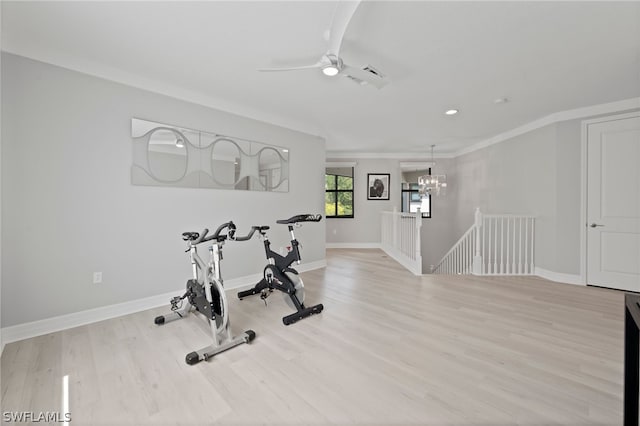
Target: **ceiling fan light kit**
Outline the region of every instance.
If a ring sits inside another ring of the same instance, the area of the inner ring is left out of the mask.
[[[322,71],[325,75],[330,77],[338,75],[342,69],[343,65],[341,59],[335,56],[331,55],[326,55],[325,58],[330,62],[322,67]]]
[[[328,65],[323,68],[322,71],[326,76],[331,76],[329,77],[335,76],[339,73],[339,69],[336,66],[332,65]]]

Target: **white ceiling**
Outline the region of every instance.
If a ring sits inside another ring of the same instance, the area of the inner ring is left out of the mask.
[[[319,70],[261,73],[255,70],[260,67],[301,65],[316,62],[327,49],[323,34],[328,29],[336,2],[284,1],[234,2],[2,2],[2,49],[11,52],[165,93],[326,137],[328,151],[425,153],[435,143],[437,153],[451,153],[556,112],[632,98],[640,96],[640,2],[496,2],[366,1],[360,4],[346,32],[340,56],[354,66],[371,64],[390,78],[390,84],[380,90],[358,85],[344,77],[327,78]],[[451,106],[461,111],[451,118],[442,114]],[[495,105],[494,100],[506,96],[510,102]]]

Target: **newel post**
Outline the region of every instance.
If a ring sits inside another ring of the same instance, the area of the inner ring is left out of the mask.
[[[479,208],[476,208],[474,217],[475,249],[473,260],[473,265],[472,270],[474,275],[483,275],[482,266],[483,261],[481,253],[481,242],[480,233],[482,225],[482,214]]]

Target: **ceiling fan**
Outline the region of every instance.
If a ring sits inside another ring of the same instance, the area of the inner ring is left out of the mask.
[[[352,17],[360,3],[360,0],[355,1],[339,1],[336,6],[328,34],[328,48],[316,64],[293,67],[277,68],[265,68],[257,70],[266,72],[277,71],[289,71],[309,69],[321,69],[324,74],[331,77],[341,74],[362,85],[371,85],[379,89],[383,87],[388,83],[388,79],[378,71],[370,65],[365,66],[361,68],[350,66],[344,63],[339,55],[339,51],[348,25]]]

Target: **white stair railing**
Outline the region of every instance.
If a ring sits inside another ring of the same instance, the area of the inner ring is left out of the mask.
[[[535,220],[534,216],[518,215],[496,214],[489,215],[483,214],[477,208],[474,223],[458,242],[454,245],[433,270],[432,273],[453,274],[500,275],[533,275],[535,268],[534,260]]]
[[[474,250],[476,245],[476,236],[475,227],[471,226],[465,233],[453,246],[445,255],[442,259],[434,268],[432,272],[442,274],[468,274],[472,273],[472,267],[474,254]]]
[[[535,267],[534,262],[534,251],[535,219],[531,216],[505,215],[483,215],[483,225],[480,231],[483,243],[480,247],[482,262],[480,266],[481,275],[533,275]]]
[[[421,212],[413,213],[406,213],[383,211],[381,219],[381,248],[389,255],[416,275],[422,275],[422,265],[420,229],[422,225],[422,219]]]

